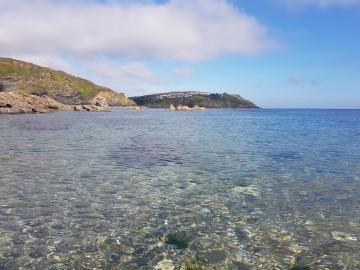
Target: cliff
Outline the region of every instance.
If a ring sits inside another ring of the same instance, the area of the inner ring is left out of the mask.
[[[113,91],[108,88],[100,86],[82,78],[73,76],[64,72],[38,66],[30,63],[8,58],[0,58],[0,92],[16,92],[20,91],[27,94],[38,96],[46,96],[51,98],[58,102],[65,104],[100,104],[104,106],[130,106],[135,105],[133,101],[129,100],[124,94]]]

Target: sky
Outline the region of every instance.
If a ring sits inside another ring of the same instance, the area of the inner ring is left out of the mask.
[[[0,57],[10,57],[61,70],[86,78],[130,96],[169,91],[192,90],[239,94],[264,108],[360,108],[360,0],[160,0],[138,0],[0,0]]]

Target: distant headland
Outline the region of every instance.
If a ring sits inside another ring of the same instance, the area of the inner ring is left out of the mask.
[[[230,94],[226,93],[212,93],[196,91],[185,91],[181,92],[174,92],[155,94],[148,95],[136,97],[129,98],[134,101],[137,105],[141,106],[145,106],[151,108],[169,108],[171,105],[176,106],[186,106],[191,108],[197,106],[207,108],[258,108],[254,103],[250,101],[243,98],[239,95]]]
[[[223,93],[211,93],[194,91],[172,92],[148,95],[128,98],[123,94],[102,86],[97,85],[88,80],[59,71],[26,62],[8,58],[0,58],[0,113],[35,113],[65,111],[106,111],[110,107],[124,107],[137,108],[141,107],[156,108],[168,108],[173,107],[180,110],[187,108],[258,108],[255,104],[250,101],[245,99],[238,95]]]

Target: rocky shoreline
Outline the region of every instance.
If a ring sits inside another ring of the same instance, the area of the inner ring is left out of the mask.
[[[19,91],[15,92],[0,92],[0,114],[7,114],[30,113],[45,113],[49,112],[70,111],[85,111],[104,112],[109,110],[106,106],[101,106],[89,104],[81,105],[69,105],[61,103],[47,96],[38,96],[29,94],[22,92]]]
[[[41,96],[33,95],[20,91],[14,92],[0,92],[0,114],[11,114],[34,113],[43,113],[67,111],[71,112],[72,111],[78,112],[82,111],[93,112],[107,112],[112,106],[108,104],[106,99],[95,98],[92,100],[92,104],[76,104],[70,105],[59,102],[47,96]],[[197,111],[206,110],[206,107],[201,107],[196,105],[192,107],[181,105],[177,106],[172,105],[166,110],[171,111]],[[113,108],[120,108],[138,110],[147,108],[143,106],[116,106]]]

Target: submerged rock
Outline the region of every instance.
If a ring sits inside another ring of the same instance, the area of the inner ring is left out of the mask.
[[[223,264],[225,261],[227,256],[223,246],[222,244],[218,244],[207,249],[200,250],[196,255],[196,257],[198,260],[207,264]]]
[[[245,248],[241,248],[237,251],[236,256],[236,261],[244,264],[248,266],[251,266],[256,265],[256,259],[254,255],[250,252],[244,249]]]
[[[345,232],[339,232],[336,231],[332,232],[332,235],[335,240],[342,241],[356,241],[359,239],[356,236]]]
[[[239,193],[247,195],[251,195],[257,197],[261,194],[259,192],[258,190],[255,186],[249,185],[251,186],[242,187],[244,186],[237,186],[231,189],[235,193]]]
[[[170,233],[165,236],[165,243],[173,245],[178,248],[180,249],[184,249],[188,247],[189,243],[189,239],[185,232],[173,232],[175,233]]]
[[[155,270],[174,270],[175,268],[175,267],[172,260],[166,259],[165,259],[161,261],[156,265]]]
[[[203,268],[202,266],[194,261],[189,261],[182,265],[183,266],[179,269],[182,270],[202,270]]]
[[[235,229],[235,234],[238,240],[241,241],[248,239],[248,237],[247,232],[242,228],[238,227],[236,228]]]
[[[296,265],[292,267],[291,266],[290,270],[311,270],[311,267],[307,266],[300,265]]]

